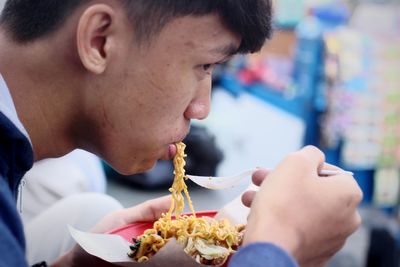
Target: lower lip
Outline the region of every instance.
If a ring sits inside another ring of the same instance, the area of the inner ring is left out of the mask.
[[[166,150],[162,158],[165,160],[169,160],[173,158],[175,156],[176,152],[176,146],[174,144],[170,144]]]

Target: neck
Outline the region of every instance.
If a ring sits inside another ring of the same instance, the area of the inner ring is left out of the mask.
[[[61,156],[71,151],[77,147],[72,138],[72,120],[79,112],[78,100],[75,93],[79,87],[72,73],[68,72],[67,64],[72,64],[68,51],[65,44],[60,44],[60,51],[52,51],[46,47],[46,43],[35,42],[24,45],[17,44],[8,38],[4,31],[0,31],[0,72],[3,76],[8,86],[14,102],[19,118],[30,136],[33,146],[35,160]],[[65,66],[62,70],[59,66]]]

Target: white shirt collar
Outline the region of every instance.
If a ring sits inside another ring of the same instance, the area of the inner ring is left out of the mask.
[[[18,117],[16,109],[7,85],[5,81],[2,76],[1,74],[0,77],[0,112],[1,112],[17,127],[19,131],[25,135],[31,144],[32,144],[29,136],[26,130],[21,122]]]

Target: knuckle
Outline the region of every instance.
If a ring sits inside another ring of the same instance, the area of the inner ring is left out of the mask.
[[[312,145],[308,145],[304,147],[304,150],[307,150],[311,152],[315,152],[318,153],[318,152],[322,153],[321,150],[316,147]]]
[[[305,156],[300,153],[296,152],[295,152],[286,156],[282,163],[285,169],[295,169],[298,173],[302,173],[307,172],[309,171],[311,167],[310,166],[309,161]]]
[[[325,161],[325,156],[323,152],[321,150],[314,146],[307,146],[302,149],[296,152],[291,153],[286,157],[289,159],[295,160],[297,162],[305,164],[309,164],[310,163],[316,159]]]
[[[286,156],[285,161],[286,162],[290,164],[295,164],[301,166],[308,165],[306,164],[310,161],[308,159],[304,153],[299,152],[295,152]]]
[[[325,157],[324,153],[318,148],[314,146],[309,145],[305,147],[304,150],[317,156],[323,158]]]

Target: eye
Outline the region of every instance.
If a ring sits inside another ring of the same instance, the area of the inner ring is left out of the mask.
[[[197,72],[199,76],[199,77],[204,78],[206,76],[211,76],[213,73],[214,69],[216,66],[221,64],[223,62],[214,62],[216,63],[212,63],[196,65]]]
[[[213,69],[213,68],[215,64],[205,64],[203,65],[202,66],[204,71],[208,72]]]

